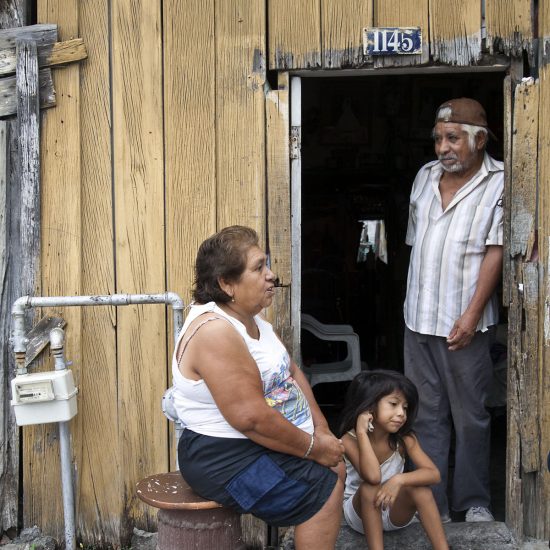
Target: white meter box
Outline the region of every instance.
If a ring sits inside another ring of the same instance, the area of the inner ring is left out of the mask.
[[[77,409],[76,395],[78,390],[75,386],[72,371],[68,369],[19,375],[11,381],[12,397],[11,403],[14,408],[17,426],[67,421],[76,415]]]

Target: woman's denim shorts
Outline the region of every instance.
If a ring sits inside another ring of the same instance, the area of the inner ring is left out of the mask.
[[[177,446],[179,466],[185,480],[196,493],[202,497],[232,508],[241,513],[249,513],[274,526],[298,525],[308,520],[318,512],[329,498],[337,481],[337,474],[330,469],[315,462],[272,451],[247,439],[221,438],[202,435],[185,429]]]

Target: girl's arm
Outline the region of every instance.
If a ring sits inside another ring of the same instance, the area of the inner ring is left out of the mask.
[[[416,437],[410,435],[404,437],[406,452],[416,466],[416,470],[410,472],[398,474],[389,479],[381,488],[377,496],[376,503],[377,506],[391,506],[395,500],[402,486],[427,486],[439,483],[441,478],[439,471],[435,465],[422,449]]]
[[[368,436],[368,421],[373,419],[371,413],[366,412],[359,415],[356,426],[356,440],[349,434],[345,434],[342,438],[346,456],[363,480],[372,485],[379,485],[381,480],[380,465]]]
[[[439,470],[428,456],[422,449],[416,437],[412,435],[403,437],[405,444],[407,453],[416,467],[416,470],[402,474],[404,481],[403,485],[410,486],[423,486],[434,485],[440,482],[441,478]]]

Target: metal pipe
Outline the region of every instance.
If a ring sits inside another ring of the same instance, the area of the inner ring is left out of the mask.
[[[32,307],[59,307],[82,306],[98,306],[105,305],[118,306],[142,304],[166,304],[172,306],[173,316],[174,343],[183,325],[183,317],[184,303],[181,297],[173,292],[156,294],[125,294],[51,297],[39,297],[23,296],[16,300],[12,307],[13,328],[12,333],[12,343],[14,352],[25,352],[27,342],[25,337],[24,316],[25,310]]]
[[[162,294],[124,294],[89,296],[34,297],[26,296],[21,297],[15,301],[12,307],[12,318],[13,322],[11,342],[16,358],[19,374],[26,374],[25,355],[28,342],[25,333],[25,310],[32,307],[100,306],[104,305],[119,306],[135,304],[167,304],[172,306],[173,314],[174,344],[183,325],[183,318],[184,302],[176,293],[167,292]],[[76,533],[75,520],[75,506],[74,489],[71,468],[72,459],[69,422],[59,422],[59,431],[62,489],[65,531],[65,550],[75,550]],[[67,368],[64,352],[65,335],[63,329],[55,328],[50,331],[50,345],[55,362],[55,370],[63,370]]]
[[[63,328],[58,327],[51,330],[49,334],[50,338],[50,346],[55,363],[55,370],[63,370],[67,368],[64,352],[64,344],[65,334]]]
[[[75,505],[73,481],[71,471],[71,449],[69,421],[59,422],[60,459],[61,467],[62,495],[64,516],[65,550],[75,550],[76,531],[75,522]],[[64,345],[65,337],[64,330],[58,327],[51,330],[49,334],[50,340],[50,347],[55,360],[55,370],[65,370],[67,367],[64,354]]]
[[[59,422],[60,459],[61,465],[62,491],[64,516],[65,550],[75,550],[76,529],[75,526],[75,505],[73,481],[72,477],[70,432],[69,421]]]

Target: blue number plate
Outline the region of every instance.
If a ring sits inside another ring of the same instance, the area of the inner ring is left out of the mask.
[[[419,54],[421,53],[422,42],[421,31],[420,27],[403,27],[401,28],[389,27],[387,28],[363,28],[363,34],[364,54],[369,56],[384,55]]]

